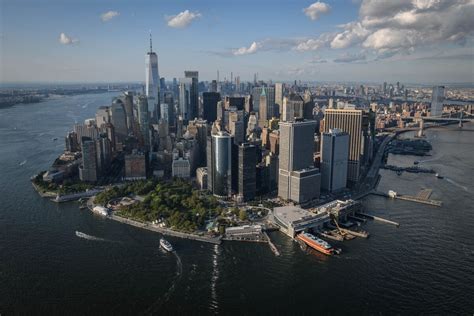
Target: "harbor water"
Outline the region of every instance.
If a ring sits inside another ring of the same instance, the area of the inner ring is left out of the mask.
[[[424,187],[433,189],[432,199],[443,200],[442,208],[370,195],[363,202],[365,209],[372,214],[400,223],[400,228],[370,220],[362,228],[372,234],[370,238],[335,243],[343,250],[342,255],[330,257],[311,251],[303,252],[297,244],[279,232],[269,234],[281,254],[277,258],[265,243],[225,242],[220,246],[177,238],[167,237],[177,252],[170,254],[159,249],[159,234],[102,218],[79,208],[77,202],[54,203],[40,197],[33,189],[28,179],[34,174],[47,168],[64,148],[64,136],[74,123],[93,116],[99,106],[109,104],[115,93],[54,98],[38,104],[17,105],[0,111],[0,314],[158,314],[375,314],[472,314],[474,309],[474,126],[469,122],[461,131],[456,126],[425,131],[433,147],[432,156],[422,158],[410,156],[390,156],[388,163],[399,166],[411,166],[415,160],[421,160],[420,166],[434,169],[445,178],[439,179],[431,174],[398,174],[383,169],[378,191],[394,190],[401,194],[415,194]]]

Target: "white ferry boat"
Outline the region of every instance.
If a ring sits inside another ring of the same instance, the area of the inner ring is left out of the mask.
[[[171,252],[174,250],[172,246],[168,241],[163,238],[161,238],[160,241],[161,248],[162,246],[166,251]]]

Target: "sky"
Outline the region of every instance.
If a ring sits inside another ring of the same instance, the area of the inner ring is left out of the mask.
[[[221,80],[230,79],[230,72],[244,80],[252,80],[255,72],[260,80],[287,81],[293,80],[312,81],[436,83],[474,83],[474,0],[326,0],[322,1],[282,0],[242,0],[238,1],[208,0],[132,0],[0,0],[0,82],[140,82],[145,80],[145,55],[149,48],[150,29],[153,37],[153,50],[158,53],[160,75],[168,80],[184,77],[184,70],[198,70],[200,80],[213,80],[219,70]]]

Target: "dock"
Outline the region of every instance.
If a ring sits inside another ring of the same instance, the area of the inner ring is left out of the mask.
[[[364,231],[355,231],[344,228],[340,228],[340,230],[347,234],[352,235],[358,237],[365,238],[367,238],[371,235],[368,232]]]
[[[343,241],[344,239],[344,237],[338,234],[334,234],[323,232],[318,232],[318,236],[319,235],[322,237],[330,239],[336,241]]]
[[[280,256],[280,253],[277,248],[273,243],[268,235],[266,231],[264,231],[263,234],[267,240],[268,243],[270,248],[275,255],[276,256]]]
[[[371,191],[370,194],[390,198],[397,199],[414,202],[424,204],[435,206],[439,207],[442,206],[442,201],[430,199],[430,197],[432,193],[432,189],[422,189],[424,190],[420,190],[416,196],[406,195],[402,195],[390,190],[388,194],[378,191]]]
[[[390,224],[395,226],[398,227],[400,226],[400,224],[396,222],[392,221],[379,217],[365,213],[359,213],[357,214],[374,220]]]

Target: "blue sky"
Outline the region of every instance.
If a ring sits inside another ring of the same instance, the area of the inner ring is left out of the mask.
[[[376,82],[385,81],[418,82],[474,82],[473,44],[474,24],[474,5],[472,0],[411,0],[383,1],[379,0],[273,1],[238,1],[198,0],[192,1],[50,0],[0,0],[0,74],[0,82],[93,82],[144,81],[144,57],[148,47],[148,32],[152,29],[154,50],[158,52],[160,75],[168,79],[181,77],[186,69],[199,70],[201,80],[214,80],[218,68],[222,78],[229,77],[231,71],[245,80],[251,80],[256,71],[263,80],[359,81]]]

